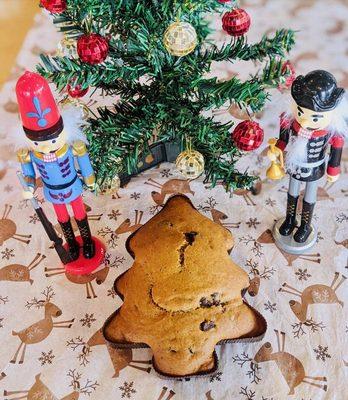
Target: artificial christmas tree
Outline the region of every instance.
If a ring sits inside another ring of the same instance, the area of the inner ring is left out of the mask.
[[[191,140],[192,148],[204,156],[206,180],[212,183],[222,182],[227,189],[245,188],[251,185],[255,178],[237,170],[235,164],[242,154],[231,140],[231,130],[233,123],[220,123],[202,112],[231,103],[251,113],[261,110],[268,98],[267,88],[278,87],[290,74],[289,69],[282,67],[294,42],[294,33],[290,30],[278,30],[272,38],[264,36],[258,44],[248,44],[245,36],[231,37],[226,33],[226,44],[221,47],[215,46],[207,36],[212,32],[205,15],[215,12],[226,12],[236,5],[234,1],[225,4],[216,0],[83,0],[67,0],[65,10],[59,14],[53,14],[53,21],[67,37],[81,42],[82,38],[95,36],[103,39],[103,46],[99,46],[94,57],[94,48],[78,46],[78,55],[69,57],[53,57],[42,55],[42,63],[38,68],[40,73],[54,82],[60,90],[65,89],[72,79],[81,89],[100,88],[105,95],[117,97],[115,107],[100,107],[89,120],[90,125],[86,132],[90,144],[89,149],[98,184],[102,185],[118,175],[123,179],[163,161],[174,161],[181,150],[185,149],[187,140]],[[257,61],[264,64],[258,74],[243,82],[235,76],[231,79],[223,82],[205,76],[210,70],[213,62],[234,60]]]

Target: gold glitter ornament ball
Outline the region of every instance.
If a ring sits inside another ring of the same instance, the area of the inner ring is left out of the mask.
[[[194,150],[185,150],[179,154],[176,160],[176,167],[183,176],[187,178],[194,179],[198,177],[203,173],[204,169],[204,159],[203,155],[199,152]]]
[[[118,175],[116,175],[112,178],[109,178],[105,179],[103,183],[100,185],[98,185],[97,192],[98,194],[107,195],[115,194],[120,188],[120,179]]]
[[[171,55],[178,56],[185,56],[190,53],[194,50],[197,44],[197,36],[196,32],[194,28],[190,23],[177,21],[171,24],[167,29],[164,34],[163,42],[167,50]]]
[[[57,49],[57,56],[61,57],[76,58],[78,57],[77,50],[77,44],[76,40],[64,36],[58,44]]]

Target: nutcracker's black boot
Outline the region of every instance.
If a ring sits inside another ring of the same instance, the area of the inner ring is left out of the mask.
[[[305,201],[303,201],[303,206],[302,213],[301,224],[297,231],[294,235],[294,240],[299,243],[305,243],[308,238],[312,230],[311,224],[315,203],[309,203]]]
[[[81,236],[83,243],[83,254],[85,258],[90,259],[94,257],[95,253],[95,246],[91,233],[87,217],[87,215],[84,219],[80,220],[76,220]]]
[[[293,231],[296,225],[296,210],[297,206],[298,198],[288,194],[286,218],[282,224],[279,229],[279,233],[283,236],[289,236]]]
[[[75,236],[70,219],[66,222],[59,222],[62,229],[62,231],[68,245],[70,257],[71,257],[72,261],[78,260],[80,248],[78,243],[75,238]]]

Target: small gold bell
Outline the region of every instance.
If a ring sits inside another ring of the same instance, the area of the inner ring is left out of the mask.
[[[278,180],[283,178],[285,174],[283,153],[280,149],[276,147],[277,139],[275,138],[271,138],[273,139],[269,139],[268,143],[269,145],[269,149],[267,153],[267,157],[271,160],[271,164],[266,173],[267,178],[274,180]]]

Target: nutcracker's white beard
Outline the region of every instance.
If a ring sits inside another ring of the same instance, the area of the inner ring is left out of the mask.
[[[298,165],[307,162],[307,149],[308,139],[304,137],[300,136],[291,136],[288,143],[286,148],[287,152],[285,159],[285,166],[287,171],[292,174],[296,173],[301,167]]]
[[[73,106],[67,106],[61,109],[61,115],[63,120],[64,126],[67,136],[67,141],[70,145],[75,141],[80,140],[88,144],[87,139],[82,130],[88,125],[87,121],[83,117],[82,112],[80,108],[72,105]]]

